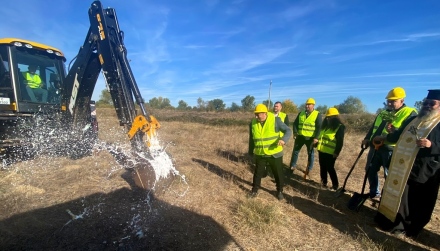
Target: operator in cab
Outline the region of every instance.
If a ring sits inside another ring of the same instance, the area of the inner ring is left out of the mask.
[[[36,95],[42,96],[41,97],[41,102],[46,103],[47,103],[48,93],[49,92],[41,87],[43,87],[43,83],[40,77],[35,71],[39,68],[35,65],[29,65],[28,69],[29,70],[23,73],[24,80],[26,84],[26,90],[32,102],[38,102]]]

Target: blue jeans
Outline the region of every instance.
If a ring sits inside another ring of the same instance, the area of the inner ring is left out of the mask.
[[[307,170],[311,171],[313,167],[314,159],[313,137],[311,137],[307,139],[303,136],[302,135],[298,135],[295,140],[290,165],[290,167],[294,167],[296,168],[298,158],[300,150],[304,145],[305,144],[307,148],[308,158],[308,163]]]
[[[370,187],[370,196],[373,197],[381,195],[379,180],[378,173],[381,166],[384,168],[384,178],[386,179],[388,175],[388,168],[391,160],[392,150],[389,150],[386,146],[382,146],[377,150],[373,149],[375,148],[371,146],[367,157],[366,172],[368,172],[368,179]]]

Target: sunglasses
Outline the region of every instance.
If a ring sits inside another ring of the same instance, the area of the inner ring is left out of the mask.
[[[428,106],[433,107],[436,105],[437,105],[437,101],[435,100],[427,100],[423,101],[422,105],[424,106]]]

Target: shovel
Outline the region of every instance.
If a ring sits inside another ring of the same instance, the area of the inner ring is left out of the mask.
[[[368,175],[369,172],[371,168],[372,162],[379,147],[383,145],[383,141],[376,141],[378,142],[373,141],[373,143],[375,150],[369,164],[365,174],[361,193],[360,194],[355,192],[350,199],[347,205],[347,207],[351,210],[358,212],[361,208],[362,206],[369,197],[369,193],[365,194],[364,193],[366,183]]]
[[[337,190],[335,196],[336,198],[341,196],[341,195],[345,193],[345,187],[349,177],[354,169],[357,163],[364,152],[367,148],[367,146],[361,145],[361,150],[353,165],[349,171],[345,179],[343,186]]]

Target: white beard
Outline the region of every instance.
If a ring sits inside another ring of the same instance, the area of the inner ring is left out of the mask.
[[[440,115],[440,108],[435,109],[426,111],[422,110],[425,109],[422,107],[422,109],[419,113],[418,116],[421,120],[428,121],[432,120],[435,117]]]

